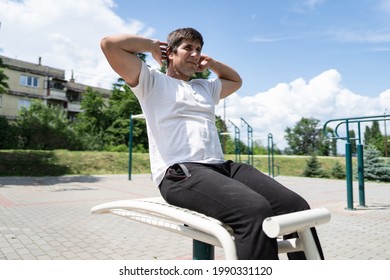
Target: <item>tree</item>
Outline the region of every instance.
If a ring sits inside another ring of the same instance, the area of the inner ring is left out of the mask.
[[[263,145],[262,144],[260,141],[255,141],[253,145],[253,154],[258,155],[267,155],[268,153],[268,148]],[[274,149],[274,153],[278,153],[275,151]]]
[[[66,113],[63,109],[56,106],[47,106],[40,102],[33,102],[29,108],[22,108],[16,119],[16,125],[21,141],[21,149],[38,149],[42,150],[65,149],[74,149],[78,147],[77,138],[75,133],[71,126]]]
[[[19,148],[19,143],[18,138],[17,131],[15,128],[15,126],[11,125],[8,121],[5,116],[0,116],[0,149],[15,149]]]
[[[376,149],[374,145],[369,145],[366,150],[364,154],[364,178],[368,180],[377,181],[390,182],[390,164],[383,161],[380,157],[380,152]]]
[[[373,121],[371,127],[367,126],[366,127],[364,135],[364,142],[365,146],[369,146],[370,145],[374,146],[376,150],[378,150],[383,156],[384,154],[384,147],[383,145],[384,141],[384,137],[381,132],[380,130],[379,123],[378,121]]]
[[[209,69],[207,69],[202,72],[197,72],[192,75],[191,79],[208,79],[208,77],[209,77],[211,73]]]
[[[99,92],[95,91],[89,86],[83,96],[81,103],[81,108],[83,111],[77,115],[77,118],[83,121],[90,131],[97,133],[103,131],[105,128],[106,120],[104,111],[106,106],[105,106],[103,97]]]
[[[291,128],[288,127],[285,131],[286,133],[285,138],[289,146],[289,147],[286,151],[287,153],[299,155],[310,155],[314,153],[321,155],[329,155],[331,148],[331,141],[323,135],[320,129],[318,129],[319,120],[312,118],[303,118],[298,122],[296,123],[295,127]]]
[[[109,99],[109,105],[107,110],[107,114],[110,124],[105,132],[105,141],[109,146],[128,145],[129,139],[129,135],[130,115],[142,114],[142,110],[138,101],[138,100],[128,85],[124,81],[123,79],[118,79],[118,82],[114,86],[112,93]],[[134,151],[143,152],[148,151],[148,143],[145,120],[138,119],[133,121],[133,135]]]
[[[320,131],[316,140],[316,144],[313,146],[317,148],[316,150],[318,155],[326,156],[330,156],[331,154],[336,157],[337,153],[337,139],[332,139],[331,135],[332,136],[334,136],[334,132],[332,128],[328,127],[326,129],[326,135]]]
[[[344,179],[346,177],[346,173],[342,166],[341,165],[338,161],[336,161],[332,168],[331,173],[332,177],[338,179]]]
[[[78,114],[75,120],[72,124],[72,128],[74,128],[81,145],[78,149],[87,150],[99,150],[103,149],[104,145],[104,132],[107,126],[107,118],[105,112],[106,106],[103,98],[101,94],[95,91],[89,86],[83,96],[81,103],[81,108],[83,111]]]
[[[9,88],[9,84],[8,86],[7,80],[9,79],[7,75],[4,72],[3,68],[5,68],[5,67],[1,58],[0,59],[0,94],[4,93],[8,93],[7,92]]]
[[[307,160],[305,169],[303,173],[303,176],[307,177],[311,177],[320,178],[328,177],[321,167],[321,163],[318,160],[317,156],[314,154],[313,153],[309,160]]]

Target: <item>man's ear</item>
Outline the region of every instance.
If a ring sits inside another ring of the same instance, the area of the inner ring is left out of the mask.
[[[172,46],[171,48],[170,46],[166,48],[166,54],[168,59],[172,58],[169,56],[171,56],[173,52],[172,51]]]

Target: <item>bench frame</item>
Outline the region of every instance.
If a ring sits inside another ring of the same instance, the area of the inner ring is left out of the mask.
[[[237,256],[232,229],[224,223],[200,213],[168,204],[162,197],[153,197],[153,198],[122,200],[105,203],[96,206],[91,209],[92,214],[104,214],[109,213],[117,215],[191,238],[193,241],[193,259],[214,259],[214,246],[222,247],[225,255],[225,259],[236,260]],[[309,228],[329,222],[330,218],[330,214],[328,210],[324,208],[319,208],[266,218],[263,223],[263,230],[270,238],[278,238],[278,254],[299,251],[304,251],[307,259],[320,259],[320,256]],[[298,238],[283,240],[279,237],[294,232],[298,232]]]

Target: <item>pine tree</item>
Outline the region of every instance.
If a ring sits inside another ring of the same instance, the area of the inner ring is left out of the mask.
[[[337,179],[344,179],[346,177],[346,173],[342,166],[341,165],[338,161],[336,161],[332,168],[331,174],[332,176],[333,177]]]
[[[384,147],[383,145],[384,141],[384,137],[381,132],[380,130],[379,123],[378,121],[373,121],[370,129],[367,125],[364,135],[364,144],[367,146],[372,145],[376,148],[375,149],[379,151],[381,155],[384,155]]]
[[[386,164],[380,157],[380,152],[373,145],[369,145],[366,150],[365,152],[364,159],[364,178],[368,180],[375,181],[377,181],[390,182],[390,164],[388,163]]]
[[[328,177],[326,173],[322,170],[321,165],[321,164],[318,160],[317,156],[314,153],[306,163],[306,167],[303,173],[303,176],[308,177],[317,177],[321,178]]]

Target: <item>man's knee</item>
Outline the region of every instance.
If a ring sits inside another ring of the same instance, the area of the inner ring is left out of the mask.
[[[293,212],[298,211],[308,210],[311,209],[311,208],[308,202],[302,197],[296,194],[289,202],[293,209],[291,209]]]
[[[258,222],[262,223],[265,218],[275,215],[270,205],[265,203],[254,203],[249,206],[251,207],[246,207],[244,215],[248,218],[247,219],[253,222]]]

